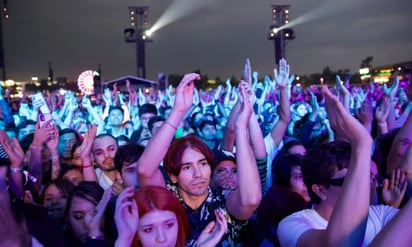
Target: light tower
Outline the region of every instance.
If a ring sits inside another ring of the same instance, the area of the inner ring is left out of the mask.
[[[6,81],[6,73],[5,62],[4,53],[3,34],[3,27],[2,29],[3,22],[3,18],[7,20],[8,19],[10,18],[8,11],[7,0],[3,0],[3,4],[1,13],[0,14],[0,68],[2,71],[2,80],[5,81]]]
[[[137,72],[137,76],[142,78],[146,78],[145,53],[145,43],[154,41],[149,37],[146,31],[148,30],[148,7],[144,6],[145,7],[129,7],[130,17],[130,23],[131,27],[124,30],[124,34],[125,42],[132,43],[136,43],[136,50]]]
[[[285,48],[288,40],[295,39],[294,32],[291,28],[282,28],[282,26],[289,23],[289,9],[290,5],[272,5],[272,11],[273,23],[270,27],[270,31],[268,35],[268,39],[274,41],[274,46],[276,65],[281,58],[285,58]]]

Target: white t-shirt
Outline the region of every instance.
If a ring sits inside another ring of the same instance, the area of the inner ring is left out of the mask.
[[[282,140],[278,146],[277,146],[273,140],[273,139],[270,132],[264,139],[265,146],[267,154],[267,165],[266,184],[264,190],[264,192],[266,192],[271,188],[272,184],[272,162],[275,157],[280,149],[283,147],[283,142]]]
[[[315,209],[305,209],[288,216],[279,223],[277,231],[277,236],[282,247],[295,247],[299,238],[300,238],[302,234],[309,230],[313,229],[322,230],[327,228],[328,222],[317,213]],[[380,205],[373,205],[369,207],[369,213],[363,246],[368,246],[385,225],[394,217],[399,210],[390,206]]]
[[[113,183],[113,182],[110,178],[106,176],[102,170],[100,168],[96,168],[95,170],[99,186],[105,190],[110,187]]]

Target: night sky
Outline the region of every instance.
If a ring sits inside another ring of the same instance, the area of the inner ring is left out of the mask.
[[[169,0],[142,0],[138,1],[112,0],[8,0],[10,20],[3,20],[3,31],[7,77],[19,81],[27,81],[33,76],[48,78],[48,62],[52,63],[55,77],[66,77],[70,80],[76,80],[81,71],[88,69],[96,69],[100,62],[102,69],[102,79],[107,81],[126,75],[136,75],[136,57],[133,44],[124,42],[123,29],[130,27],[128,6],[149,6],[149,26],[154,24],[173,1]],[[156,80],[159,72],[182,74],[198,69],[211,78],[218,76],[224,79],[232,75],[239,77],[246,58],[250,57],[253,70],[257,70],[261,75],[271,74],[275,65],[273,41],[267,40],[267,34],[272,23],[271,5],[276,1],[262,0],[176,0],[183,17],[159,30],[153,34],[154,43],[146,43],[146,66],[148,79]],[[362,60],[368,56],[373,56],[372,66],[377,66],[412,60],[412,6],[409,0],[394,0],[390,1],[376,0],[296,0],[275,3],[290,5],[290,22],[308,12],[313,13],[312,20],[293,27],[297,38],[289,42],[286,49],[286,57],[291,66],[292,73],[300,74],[320,73],[327,65],[333,70],[349,68],[353,73],[357,71]],[[192,4],[196,5],[189,11]]]

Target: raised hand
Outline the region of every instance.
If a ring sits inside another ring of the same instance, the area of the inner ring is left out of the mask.
[[[256,71],[255,70],[252,74],[252,79],[253,77],[252,82],[253,86],[254,84],[258,83],[258,72]]]
[[[118,99],[121,106],[123,106],[125,103],[125,95],[123,93],[119,93],[118,95]]]
[[[103,93],[102,97],[106,104],[108,106],[112,105],[112,100],[111,96],[112,96],[111,92],[109,88],[105,88],[107,89],[104,89],[104,95]]]
[[[132,89],[130,89],[129,92],[129,103],[133,106],[137,106],[138,104],[138,96],[136,90]]]
[[[199,93],[198,89],[196,88],[195,87],[194,92],[193,104],[197,106],[200,102]]]
[[[81,156],[82,161],[84,160],[89,161],[91,157],[90,157],[92,149],[93,144],[95,139],[97,130],[97,126],[94,124],[90,126],[89,126],[84,138],[84,139],[80,147],[79,148]]]
[[[214,221],[210,222],[201,233],[197,240],[197,246],[200,247],[213,247],[217,245],[220,241],[223,236],[227,231],[228,227],[227,224],[227,220],[226,218],[220,209],[216,209],[214,212],[216,217],[216,222]]]
[[[241,81],[239,85],[242,84],[242,86],[244,89],[247,95],[249,100],[251,103],[252,105],[256,100],[256,96],[255,92],[252,88],[251,85],[244,81]],[[240,96],[239,99],[243,100],[242,96],[241,98]]]
[[[232,87],[231,82],[229,77],[225,82],[226,86],[226,90],[229,94],[231,91]]]
[[[41,128],[39,122],[36,123],[34,132],[34,136],[33,140],[32,145],[39,147],[42,147],[42,145],[55,136],[55,129],[46,127],[47,125],[48,127],[52,120],[48,120]]]
[[[89,100],[88,96],[84,95],[82,99],[82,102],[81,103],[84,108],[89,109],[93,109],[90,99]]]
[[[215,90],[213,96],[214,100],[217,101],[219,100],[222,93],[223,86],[221,85],[219,85]]]
[[[59,130],[56,125],[52,125],[52,128],[49,128],[50,132],[51,132],[51,136],[46,143],[46,144],[52,155],[58,155],[58,151],[59,135]]]
[[[350,97],[350,93],[348,89],[345,86],[339,75],[336,75],[336,86],[338,91],[343,97],[343,101],[344,107],[348,110],[346,111],[350,111],[349,104]]]
[[[396,94],[398,90],[399,86],[399,76],[396,76],[394,82],[390,88],[387,87],[387,84],[385,84],[383,85],[384,89],[384,92],[386,96],[392,99]]]
[[[130,81],[126,79],[126,88],[128,92],[129,90],[129,93],[131,89],[130,85]]]
[[[285,87],[287,86],[289,82],[289,78],[290,68],[289,64],[287,64],[286,60],[282,58],[279,62],[279,72],[276,68],[273,70],[274,74],[274,78],[273,78],[276,84],[280,87]]]
[[[252,84],[252,76],[250,60],[251,59],[247,58],[245,64],[241,79],[242,80],[250,84]]]
[[[142,105],[146,103],[146,99],[143,93],[142,88],[139,88],[138,93],[138,99],[139,105]]]
[[[92,210],[86,213],[84,219],[84,223],[88,232],[89,235],[98,236],[102,234],[100,227],[106,208],[111,197],[112,191],[112,187],[110,186],[109,188],[105,190],[102,198],[94,210]]]
[[[193,102],[194,88],[195,88],[194,83],[195,80],[199,80],[200,79],[200,75],[196,73],[185,74],[184,76],[179,84],[176,89],[176,97],[174,103],[174,108],[178,111],[183,112],[185,113],[191,106]]]
[[[392,171],[390,180],[386,179],[384,181],[382,191],[382,199],[385,204],[390,205],[396,208],[399,208],[401,202],[405,194],[407,187],[407,177],[406,172],[402,171],[400,170],[402,169],[396,169]]]
[[[138,227],[139,218],[138,211],[138,207],[136,201],[133,199],[134,189],[133,187],[129,187],[124,190],[120,194],[116,202],[114,217],[118,232],[118,238],[116,241],[116,246],[130,246],[131,243],[137,231]]]
[[[385,97],[384,97],[382,102],[381,103],[376,109],[375,113],[375,117],[377,121],[378,124],[382,124],[386,123],[389,114],[390,106],[390,102],[389,98]]]
[[[11,167],[17,168],[21,168],[25,155],[17,139],[15,137],[12,141],[10,139],[5,131],[0,130],[0,143],[7,154],[9,159],[11,163]]]
[[[362,104],[357,113],[357,116],[361,123],[366,124],[371,124],[373,120],[373,108],[370,99],[366,99]]]
[[[246,128],[248,124],[250,118],[253,111],[252,103],[248,94],[248,88],[246,88],[244,83],[240,83],[242,84],[239,84],[238,89],[240,93],[239,98],[239,102],[241,102],[241,109],[236,122],[236,127],[242,128]]]
[[[336,131],[337,135],[342,139],[348,141],[352,145],[359,146],[372,144],[372,139],[366,129],[362,126],[360,122],[356,119],[346,110],[337,97],[333,95],[327,86],[323,86],[322,91],[325,97],[326,107],[332,128]]]
[[[316,121],[319,114],[319,104],[317,100],[317,98],[314,93],[313,93],[311,88],[308,88],[308,91],[311,97],[311,108],[312,110],[309,116],[310,121],[314,122]]]

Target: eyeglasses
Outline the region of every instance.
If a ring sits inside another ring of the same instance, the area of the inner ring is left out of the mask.
[[[343,178],[339,178],[331,179],[326,181],[325,184],[334,185],[332,186],[337,186],[341,187],[343,184],[345,177],[341,177]]]

